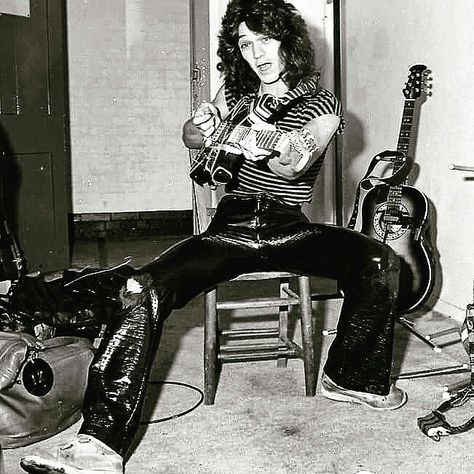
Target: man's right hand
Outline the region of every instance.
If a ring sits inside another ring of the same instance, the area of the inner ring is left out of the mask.
[[[192,121],[206,141],[212,136],[221,122],[220,114],[218,109],[210,102],[204,102],[196,109],[192,119]]]

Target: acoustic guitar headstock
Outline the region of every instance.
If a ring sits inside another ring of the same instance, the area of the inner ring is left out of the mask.
[[[408,79],[403,90],[403,94],[406,99],[416,100],[421,98],[423,99],[431,95],[432,84],[430,82],[432,81],[432,77],[430,77],[431,71],[424,65],[418,64],[410,67],[409,72]]]

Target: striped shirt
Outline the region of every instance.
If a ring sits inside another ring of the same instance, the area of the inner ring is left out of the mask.
[[[296,205],[311,201],[314,183],[321,169],[325,155],[325,151],[307,171],[297,179],[289,181],[274,174],[266,164],[262,166],[262,162],[256,162],[244,159],[235,179],[232,183],[232,187],[228,186],[227,191],[251,193],[265,192],[289,204]],[[342,117],[337,133],[342,133],[344,126],[341,103],[328,89],[320,88],[302,95],[291,103],[283,116],[278,119],[275,123],[276,128],[282,131],[287,132],[300,129],[312,119],[327,114],[334,114]],[[226,90],[226,100],[229,111],[239,102],[240,98]],[[250,100],[256,96],[249,95]],[[287,95],[291,95],[291,90]],[[248,100],[249,104],[253,101]]]

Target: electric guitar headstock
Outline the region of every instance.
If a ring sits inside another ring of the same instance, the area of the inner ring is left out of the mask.
[[[432,95],[431,89],[433,85],[429,82],[433,80],[430,76],[431,72],[425,65],[418,64],[411,67],[410,66],[408,79],[403,90],[404,97],[408,100],[416,100],[420,99],[424,100],[428,96]]]

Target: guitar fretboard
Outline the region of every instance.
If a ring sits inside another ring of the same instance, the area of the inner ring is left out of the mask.
[[[275,150],[277,147],[284,133],[278,130],[256,130],[244,125],[238,125],[234,126],[229,124],[226,128],[222,130],[221,134],[218,136],[216,141],[234,144],[238,144],[248,136],[251,132],[255,133],[255,140],[256,144],[259,148],[263,148],[267,150]]]
[[[415,113],[416,101],[407,99],[404,104],[397,146],[397,150],[406,154],[408,153],[410,147]],[[386,220],[389,221],[391,217],[396,218],[400,210],[400,205],[402,201],[402,185],[391,186],[388,192],[386,206]],[[403,164],[402,160],[393,163],[392,165],[394,174],[400,169]]]
[[[416,101],[414,100],[405,100],[400,129],[398,142],[397,146],[397,150],[407,154],[410,146],[411,136],[413,125]]]

